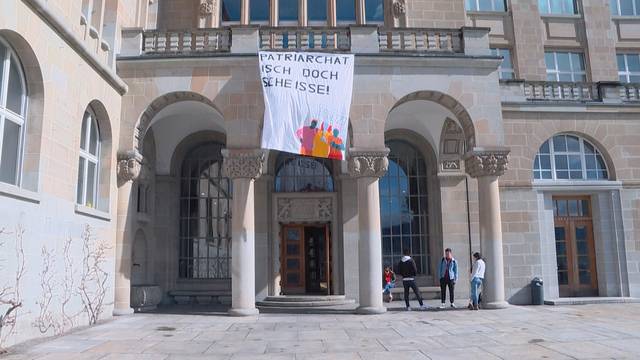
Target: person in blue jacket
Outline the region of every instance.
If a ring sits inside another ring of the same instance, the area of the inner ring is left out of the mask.
[[[439,265],[439,274],[441,293],[441,304],[440,308],[443,309],[446,307],[446,288],[449,287],[450,308],[455,308],[454,299],[454,292],[455,284],[458,279],[458,266],[457,262],[453,256],[451,248],[446,248],[444,257],[443,257]]]

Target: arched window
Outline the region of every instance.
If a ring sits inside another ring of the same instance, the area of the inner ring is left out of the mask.
[[[229,179],[222,175],[222,159],[221,150],[224,145],[216,143],[207,143],[191,150],[183,161],[181,171],[180,194],[180,204],[179,277],[191,279],[230,279],[231,241],[231,185]]]
[[[582,138],[574,135],[566,134],[559,134],[548,140],[543,143],[535,157],[533,171],[534,179],[549,180],[608,180],[609,176],[605,161],[601,153],[593,144]]]
[[[0,182],[16,185],[20,184],[21,161],[26,117],[27,99],[27,91],[22,67],[15,53],[4,40],[0,37]]]
[[[327,159],[308,157],[285,153],[280,153],[277,159],[276,164],[275,191],[278,192],[334,192],[334,185],[331,170],[331,160]]]
[[[77,190],[77,203],[91,208],[97,208],[98,190],[100,163],[100,151],[101,141],[99,128],[95,114],[90,107],[85,111],[82,123],[81,134],[78,175]]]
[[[428,215],[427,168],[425,159],[415,147],[404,141],[395,140],[385,143],[390,150],[388,172],[379,180],[382,239],[383,266],[396,266],[403,255],[403,249],[409,249],[416,262],[419,274],[428,274],[430,270],[429,262],[428,235]]]

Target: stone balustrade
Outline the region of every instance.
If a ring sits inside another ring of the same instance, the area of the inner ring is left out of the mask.
[[[142,54],[176,54],[199,53],[224,52],[229,52],[230,48],[230,29],[220,28],[218,29],[200,29],[188,31],[143,31]]]
[[[462,31],[454,29],[435,29],[413,28],[402,28],[386,29],[380,28],[378,34],[380,52],[441,52],[460,53],[464,51],[462,39]]]
[[[530,82],[528,81],[524,83],[524,93],[527,100],[548,100],[571,101],[592,101],[598,99],[597,87],[591,83],[557,82]]]
[[[620,87],[620,100],[627,102],[640,101],[640,84],[637,83],[633,84],[622,84]]]
[[[260,49],[281,50],[303,50],[326,51],[350,51],[351,47],[351,40],[349,28],[313,27],[260,27]]]
[[[597,102],[609,104],[617,104],[625,102],[640,102],[640,84],[626,84],[615,82],[599,82],[595,83],[567,82],[537,81],[508,80],[501,82],[501,96],[503,102],[512,103],[534,102],[538,101],[567,102]]]

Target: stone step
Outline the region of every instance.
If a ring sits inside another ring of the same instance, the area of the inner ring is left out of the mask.
[[[184,305],[195,304],[205,305],[226,304],[231,304],[231,291],[225,290],[173,290],[168,293],[173,299],[176,304]]]
[[[301,295],[297,296],[269,296],[256,304],[260,307],[291,308],[304,308],[327,307],[346,305],[355,303],[354,299],[346,299],[345,295],[321,296],[314,296]]]
[[[599,304],[610,304],[633,303],[640,303],[640,298],[624,297],[574,297],[570,298],[566,298],[550,299],[544,301],[545,305],[576,305]]]

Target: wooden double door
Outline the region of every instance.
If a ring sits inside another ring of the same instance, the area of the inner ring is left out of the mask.
[[[281,286],[283,295],[310,294],[327,295],[331,294],[331,242],[328,224],[320,224],[316,225],[282,225],[282,232],[280,260],[281,264]]]
[[[559,196],[553,197],[554,209],[555,239],[559,293],[562,297],[598,296],[596,261],[592,216],[591,202],[588,196]]]

